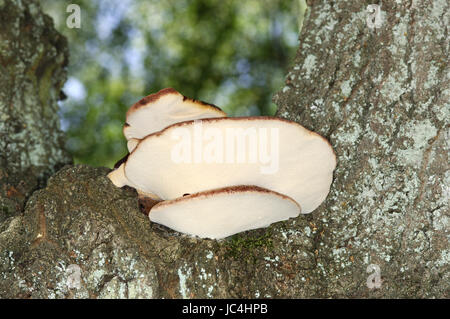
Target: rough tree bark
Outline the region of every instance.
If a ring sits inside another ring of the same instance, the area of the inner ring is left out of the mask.
[[[300,38],[300,47],[283,89],[274,97],[279,107],[278,115],[297,121],[329,138],[339,157],[331,192],[326,202],[311,214],[273,225],[267,229],[251,231],[222,241],[202,240],[184,236],[149,222],[139,211],[136,193],[131,189],[117,189],[105,176],[109,169],[81,166],[67,166],[50,178],[48,185],[31,196],[23,213],[6,218],[0,226],[0,297],[80,298],[85,297],[347,297],[449,297],[449,214],[448,203],[450,175],[448,170],[449,100],[448,40],[449,4],[446,0],[401,2],[397,1],[382,1],[386,20],[379,30],[370,30],[366,24],[366,3],[355,0],[340,1],[333,5],[325,1],[310,1]],[[381,288],[371,289],[367,285],[367,267],[371,264],[377,265],[381,273]],[[66,270],[80,267],[80,285],[73,285],[74,274]],[[55,93],[60,85],[54,84]]]
[[[52,21],[48,16],[44,16],[36,3],[31,1],[15,2],[9,1],[0,1],[0,19],[2,27],[0,29],[0,189],[0,222],[22,210],[26,199],[38,187],[58,168],[69,162],[69,158],[63,148],[62,134],[59,130],[58,108],[57,104],[62,86],[66,79],[65,67],[68,59],[66,40],[54,30]]]
[[[278,115],[297,121],[329,138],[337,153],[339,164],[336,171],[332,190],[325,205],[313,214],[316,229],[324,232],[320,239],[317,262],[326,286],[326,295],[412,297],[448,296],[450,287],[449,268],[450,257],[449,242],[449,194],[450,180],[448,154],[449,144],[450,93],[448,60],[449,54],[448,27],[450,18],[448,1],[382,1],[385,20],[380,29],[372,30],[367,26],[365,9],[371,1],[339,1],[335,6],[326,1],[313,1],[300,38],[300,49],[287,78],[287,86],[274,98],[278,106]],[[366,266],[373,263],[380,267],[383,280],[381,289],[369,293],[364,283]]]

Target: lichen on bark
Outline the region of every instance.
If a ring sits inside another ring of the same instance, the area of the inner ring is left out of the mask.
[[[313,214],[315,225],[326,232],[320,241],[317,262],[326,281],[327,296],[443,297],[449,294],[449,198],[450,176],[448,163],[450,110],[449,103],[450,92],[448,63],[449,45],[448,39],[449,5],[447,1],[411,1],[407,3],[396,1],[383,1],[382,8],[385,20],[381,28],[371,30],[366,23],[366,4],[356,1],[341,1],[334,5],[326,1],[313,1],[300,38],[300,48],[292,68],[287,76],[286,85],[275,98],[279,115],[297,121],[329,138],[338,155],[338,164],[331,192],[325,204]],[[364,284],[366,267],[371,264],[379,265],[383,279],[382,288],[370,292]]]
[[[66,79],[66,69],[68,54],[66,39],[54,30],[52,19],[42,13],[37,1],[23,1],[1,0],[0,5],[0,20],[2,24],[0,31],[0,192],[0,221],[22,210],[25,200],[33,190],[45,183],[45,179],[70,160],[64,149],[62,133],[59,129],[58,107],[57,102],[60,98],[61,88]]]

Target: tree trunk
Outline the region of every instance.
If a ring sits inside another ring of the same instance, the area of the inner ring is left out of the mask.
[[[325,296],[448,297],[450,285],[449,216],[449,193],[450,181],[448,153],[449,145],[450,92],[448,59],[449,55],[448,28],[450,18],[448,1],[381,1],[384,20],[380,28],[372,29],[366,20],[368,14],[365,10],[369,3],[354,0],[331,5],[326,1],[312,1],[300,39],[300,48],[286,81],[286,86],[275,97],[279,116],[294,120],[329,138],[338,156],[338,163],[331,192],[325,204],[312,215],[319,235],[316,264],[323,279]],[[380,290],[369,291],[365,282],[368,275],[365,270],[372,263],[380,268],[382,281]]]
[[[64,164],[69,162],[69,158],[63,149],[62,134],[59,130],[58,108],[57,104],[62,86],[66,79],[66,67],[68,55],[66,39],[54,30],[52,20],[47,16],[43,15],[35,1],[15,1],[8,0],[0,2],[0,19],[2,27],[0,29],[0,183],[0,221],[21,211],[27,197],[38,187],[43,185],[48,177]]]
[[[106,177],[107,169],[82,166],[66,166],[50,179],[46,188],[35,192],[29,200],[24,213],[6,219],[0,226],[1,297],[81,298],[86,297],[170,297],[174,298],[251,297],[449,297],[449,188],[448,155],[449,119],[448,39],[449,5],[447,1],[413,1],[406,5],[391,1],[383,1],[385,20],[379,29],[368,28],[366,4],[355,0],[346,0],[332,6],[328,1],[310,1],[303,24],[298,54],[288,75],[285,87],[274,97],[279,107],[278,115],[297,121],[327,137],[336,151],[338,163],[330,194],[325,202],[311,214],[273,225],[266,229],[250,231],[222,241],[189,238],[149,222],[139,211],[136,193],[131,189],[117,189]],[[61,86],[54,84],[54,93]]]

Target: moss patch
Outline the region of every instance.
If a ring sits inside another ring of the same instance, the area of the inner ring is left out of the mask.
[[[226,245],[227,252],[224,257],[231,258],[245,258],[249,256],[253,256],[257,255],[254,251],[255,249],[259,249],[262,251],[267,251],[267,249],[273,248],[272,235],[272,231],[269,229],[262,233],[258,233],[258,235],[254,236],[239,234],[233,235]]]

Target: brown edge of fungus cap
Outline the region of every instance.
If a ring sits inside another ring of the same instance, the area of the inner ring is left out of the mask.
[[[209,103],[203,101],[190,98],[183,95],[174,89],[172,88],[166,88],[154,93],[153,93],[143,98],[137,102],[132,105],[126,113],[126,117],[127,117],[136,111],[144,107],[147,107],[158,100],[162,97],[170,94],[179,95],[183,97],[183,101],[190,101],[201,106],[209,108],[213,108],[220,112],[224,113],[226,115],[219,107],[213,104]]]

